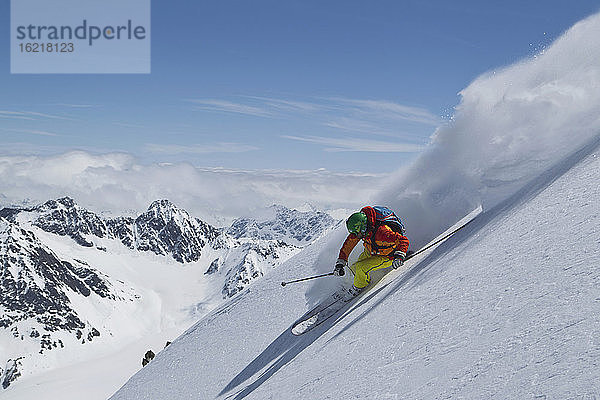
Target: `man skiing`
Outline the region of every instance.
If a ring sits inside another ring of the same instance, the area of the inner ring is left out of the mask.
[[[377,270],[390,267],[397,268],[403,265],[409,246],[409,240],[404,234],[404,228],[399,218],[388,208],[379,206],[365,206],[358,212],[354,213],[347,219],[346,224],[349,233],[339,252],[339,256],[333,271],[334,275],[341,276],[345,274],[344,267],[348,266],[348,257],[358,242],[362,239],[364,250],[357,260],[350,268],[354,275],[354,281],[352,286],[348,291],[350,296],[356,296],[370,283],[370,273]]]

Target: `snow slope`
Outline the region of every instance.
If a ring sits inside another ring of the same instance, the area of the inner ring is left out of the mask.
[[[474,222],[425,257],[407,261],[408,271],[380,282],[353,310],[299,338],[290,333],[291,324],[305,311],[303,285],[281,287],[278,281],[303,275],[315,259],[322,241],[272,272],[265,279],[192,327],[111,398],[117,400],[172,398],[297,399],[378,398],[487,398],[495,395],[501,398],[591,398],[600,396],[600,217],[600,156],[598,139],[560,162],[522,190],[493,209],[480,215]]]

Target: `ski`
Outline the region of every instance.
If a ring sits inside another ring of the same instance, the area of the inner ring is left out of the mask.
[[[349,303],[357,297],[346,299],[343,293],[334,293],[328,300],[321,303],[308,312],[295,323],[291,329],[292,334],[299,336],[313,329],[335,315]]]

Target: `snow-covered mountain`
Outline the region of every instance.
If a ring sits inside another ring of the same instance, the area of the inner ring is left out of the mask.
[[[134,248],[141,251],[150,251],[162,255],[170,255],[179,262],[190,262],[199,260],[203,248],[210,243],[214,243],[220,231],[196,218],[191,218],[187,212],[176,207],[167,200],[160,200],[153,203],[145,213],[136,218],[133,228],[134,236]]]
[[[146,212],[134,219],[129,217],[121,217],[105,219],[77,205],[73,199],[66,197],[56,200],[50,200],[40,206],[28,209],[5,209],[0,212],[6,217],[15,220],[20,213],[19,221],[29,223],[47,232],[70,237],[84,247],[94,247],[94,238],[105,238],[118,240],[132,250],[149,251],[161,255],[169,255],[179,262],[191,262],[199,260],[203,248],[209,243],[215,240],[221,231],[196,218],[192,218],[186,211],[178,208],[167,200],[158,200],[152,203]]]
[[[260,228],[233,236],[227,232],[230,228],[216,228],[190,215],[167,200],[157,200],[140,216],[106,218],[80,206],[71,198],[65,197],[31,208],[6,208],[0,211],[0,355],[1,381],[4,388],[36,373],[102,354],[102,347],[114,348],[129,341],[167,329],[171,336],[224,300],[233,296],[311,242],[309,235],[316,239],[336,222],[326,214],[319,212],[301,212],[277,206],[272,221],[243,219],[245,224]],[[149,313],[142,321],[130,322],[140,312]],[[89,353],[86,357],[75,357],[76,352]],[[278,236],[272,235],[272,226],[277,228]],[[315,224],[311,230],[303,221]],[[50,350],[57,355],[48,357]]]
[[[321,235],[331,226],[333,221],[322,212],[317,211],[313,212],[300,212],[281,206],[273,205],[267,211],[265,216],[260,220],[244,218],[235,220],[231,226],[226,231],[228,234],[237,239],[245,238],[269,240],[286,240],[293,239],[295,245],[305,245],[310,243]]]

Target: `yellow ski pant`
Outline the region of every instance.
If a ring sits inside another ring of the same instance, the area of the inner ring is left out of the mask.
[[[372,256],[365,250],[359,257],[357,261],[350,266],[351,271],[354,273],[354,285],[358,288],[363,288],[367,286],[371,280],[370,273],[380,269],[391,267],[393,260],[385,256]]]

